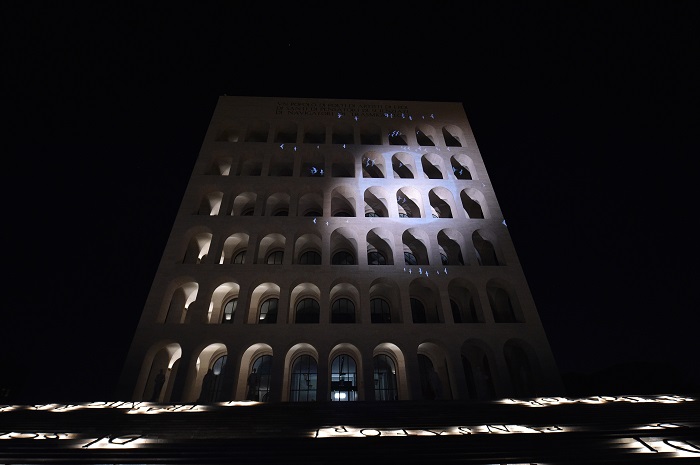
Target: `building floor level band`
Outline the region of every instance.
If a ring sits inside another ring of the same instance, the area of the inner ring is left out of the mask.
[[[563,394],[562,382],[495,193],[461,102],[394,101],[220,96],[218,100],[131,345],[118,387],[118,399],[161,403],[266,402],[464,401]]]

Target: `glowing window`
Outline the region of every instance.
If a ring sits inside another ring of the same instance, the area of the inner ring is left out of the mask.
[[[276,323],[277,316],[278,310],[278,304],[279,300],[276,298],[272,298],[264,301],[260,308],[258,323],[261,324],[272,324]]]
[[[317,379],[317,363],[315,359],[309,355],[301,355],[294,360],[292,367],[292,374],[290,386],[290,401],[295,402],[312,402],[316,401]]]
[[[233,323],[233,316],[235,312],[237,305],[237,298],[235,298],[230,300],[225,304],[222,317],[222,324],[229,324]]]
[[[264,402],[269,401],[269,397],[271,381],[272,355],[264,355],[257,358],[253,364],[251,372],[248,378],[248,392],[247,399],[260,402]]]
[[[396,376],[396,364],[392,358],[385,354],[381,354],[374,357],[374,384],[375,400],[380,401],[389,401],[398,400],[398,394]]]
[[[331,367],[331,401],[354,401],[358,400],[357,391],[357,381],[356,364],[353,358],[348,355],[343,354],[334,358]]]

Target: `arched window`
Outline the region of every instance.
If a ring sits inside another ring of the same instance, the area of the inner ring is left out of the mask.
[[[237,298],[233,298],[227,302],[224,306],[222,319],[221,323],[225,324],[229,324],[233,323],[233,318],[237,305]]]
[[[247,400],[262,402],[265,402],[269,400],[269,396],[271,381],[272,355],[264,355],[257,358],[253,364],[251,372],[248,378],[248,389]]]
[[[268,264],[276,264],[274,265],[282,264],[283,257],[284,253],[282,250],[276,250],[278,251],[274,251],[268,255],[266,262]]]
[[[340,298],[336,300],[332,303],[331,322],[333,323],[355,323],[355,307],[354,303],[350,300],[346,298]]]
[[[425,308],[423,304],[420,300],[411,297],[410,302],[412,315],[413,323],[426,323],[427,321]]]
[[[393,359],[387,355],[380,354],[374,357],[374,384],[375,400],[380,401],[389,401],[398,400],[398,396],[396,376],[396,365]]]
[[[310,250],[305,252],[301,255],[299,260],[299,264],[306,265],[317,265],[321,264],[321,256],[318,252],[313,250]]]
[[[339,251],[333,255],[332,260],[332,265],[354,265],[355,263],[354,256],[350,252],[346,251]]]
[[[371,265],[386,265],[386,259],[384,255],[380,252],[378,251],[370,251],[372,252],[368,252],[368,264]]]
[[[317,379],[317,362],[311,355],[301,355],[294,360],[292,367],[292,375],[290,387],[290,401],[295,402],[311,402],[316,401]]]
[[[454,300],[450,300],[451,308],[453,319],[455,323],[462,323],[462,319],[460,309],[458,305]]]
[[[513,323],[518,321],[515,314],[513,303],[508,292],[501,288],[489,286],[491,287],[487,287],[487,293],[492,310],[495,322],[498,323]]]
[[[430,358],[422,354],[418,354],[419,370],[420,376],[421,390],[423,399],[427,400],[442,399],[442,386],[438,375]]]
[[[322,213],[320,211],[316,210],[310,210],[306,212],[303,216],[308,217],[321,217],[322,215]]]
[[[232,258],[231,264],[245,264],[246,252],[246,250],[243,250],[239,252]]]
[[[357,394],[357,381],[356,364],[353,358],[345,353],[334,358],[331,367],[331,401],[355,401],[358,399]]]
[[[417,265],[417,261],[415,256],[413,253],[409,252],[404,252],[404,256],[405,264],[408,265]]]
[[[314,298],[307,298],[300,300],[296,307],[295,318],[295,323],[319,323],[320,307],[319,303]]]
[[[475,304],[473,299],[469,293],[465,293],[466,295],[462,294],[462,297],[468,299],[465,304],[465,308],[463,310],[455,300],[450,299],[451,308],[453,319],[455,323],[476,323],[479,321],[477,316]]]
[[[223,355],[216,359],[203,378],[200,396],[197,402],[202,403],[216,402],[217,401],[222,400],[222,394],[224,371],[227,359],[227,355]]]
[[[278,310],[278,306],[279,300],[276,298],[271,298],[264,301],[260,308],[258,323],[261,324],[272,324],[276,323],[277,316]]]
[[[371,312],[371,323],[391,323],[391,314],[390,307],[389,303],[385,300],[381,298],[375,298],[370,300]]]

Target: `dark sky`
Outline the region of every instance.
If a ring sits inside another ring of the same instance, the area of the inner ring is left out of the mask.
[[[647,361],[671,363],[698,381],[696,201],[698,106],[698,8],[693,1],[634,2],[468,3],[408,10],[408,4],[369,10],[347,5],[336,12],[260,6],[241,11],[237,2],[214,7],[155,6],[123,9],[97,3],[67,8],[59,2],[29,2],[3,7],[6,57],[4,107],[11,120],[4,125],[5,169],[6,292],[10,297],[3,311],[1,382],[18,402],[109,400],[219,95],[445,101],[463,102],[561,372],[590,373],[622,362]]]

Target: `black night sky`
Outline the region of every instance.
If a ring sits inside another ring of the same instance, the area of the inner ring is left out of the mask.
[[[126,8],[97,2],[67,7],[60,2],[24,2],[2,6],[4,37],[4,168],[5,294],[1,335],[0,386],[6,403],[114,400],[114,387],[219,95],[443,101],[463,102],[561,372],[589,374],[625,363],[645,363],[634,372],[645,380],[678,379],[700,385],[698,362],[697,245],[698,72],[700,7],[694,1],[463,3],[412,9],[405,2],[394,7],[347,5],[332,14],[325,6],[240,7],[240,2],[191,7],[172,4]]]

